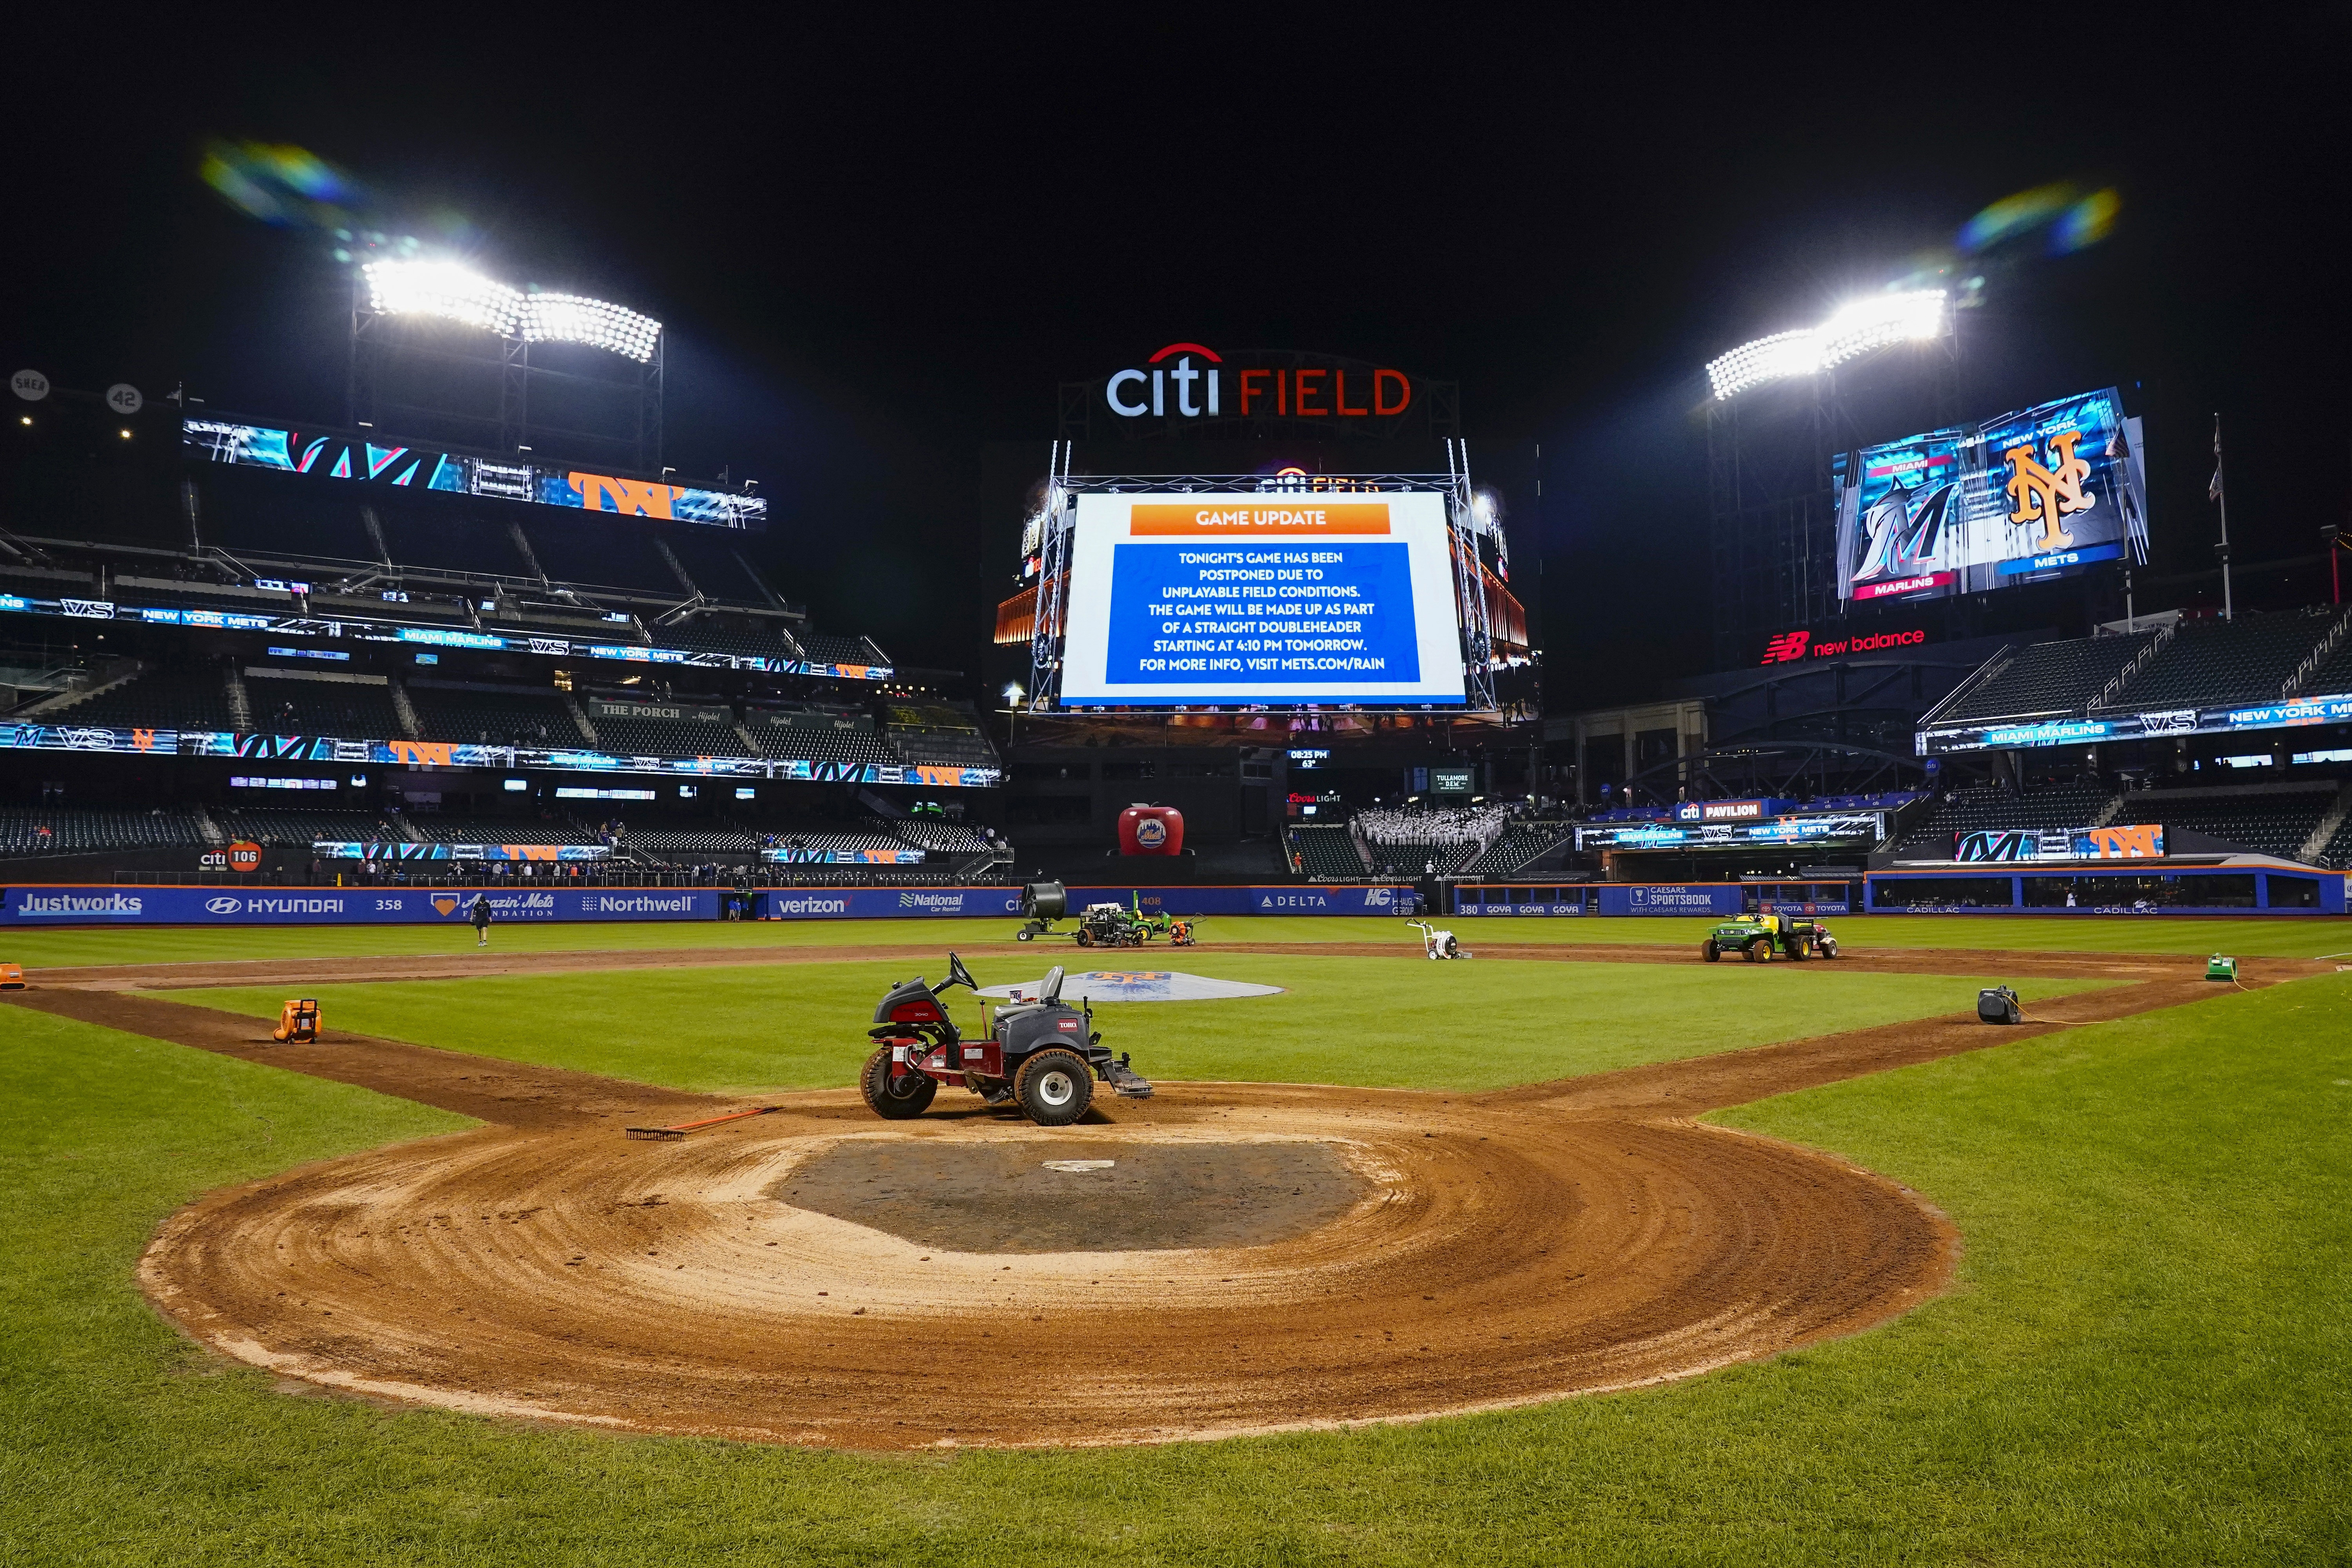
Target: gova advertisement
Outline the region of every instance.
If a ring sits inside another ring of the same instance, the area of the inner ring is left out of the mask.
[[[2074,573],[2099,562],[2147,558],[2147,524],[2140,420],[2124,417],[2113,388],[2058,400],[1976,425],[1948,427],[1839,455],[1832,465],[1838,502],[1839,594],[1846,601],[1939,597],[1982,592]]]
[[[1465,701],[1444,497],[1434,491],[1399,491],[1339,497],[1161,493],[1079,496],[1075,521],[1062,699],[1066,707],[1348,703],[1456,704]]]

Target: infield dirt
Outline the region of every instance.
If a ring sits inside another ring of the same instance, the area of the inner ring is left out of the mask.
[[[275,1047],[254,1020],[133,994],[190,975],[49,972],[19,1004],[341,1079],[478,1116],[495,1126],[358,1155],[207,1196],[165,1224],[141,1266],[150,1297],[201,1342],[245,1362],[359,1394],[639,1430],[872,1447],[1154,1441],[1444,1414],[1662,1381],[1871,1327],[1933,1295],[1949,1278],[1958,1238],[1917,1195],[1832,1157],[1693,1122],[1694,1114],[1767,1095],[2212,994],[2195,963],[2177,959],[2025,954],[2010,972],[2100,976],[2126,983],[2041,1004],[2025,1027],[1991,1029],[1963,1015],[1478,1095],[1255,1084],[1171,1084],[1151,1101],[1108,1101],[1081,1126],[1048,1133],[965,1100],[912,1123],[877,1123],[848,1090],[786,1096],[777,1113],[665,1144],[622,1140],[625,1121],[687,1119],[737,1103],[336,1033],[318,1047]],[[1219,1230],[1219,1188],[1184,1221],[1180,1184],[1152,1174],[1208,1158],[1304,1191],[1310,1168],[1326,1176],[1294,1224]],[[1131,1202],[1171,1210],[1112,1238],[1122,1250],[1026,1250],[1006,1223],[1081,1224],[1118,1172],[1046,1170],[1090,1152],[1127,1163]],[[933,1194],[894,1217],[853,1190],[889,1162],[903,1173],[958,1170],[972,1201]],[[1880,954],[1867,968],[1983,972],[1985,954]],[[1687,954],[1545,947],[1527,957],[1693,962]],[[308,965],[232,965],[245,983],[321,978]],[[2323,967],[2278,960],[2245,966],[2254,986]],[[779,953],[781,962],[900,956],[865,949]],[[1018,1205],[982,1198],[981,1171],[1022,1190]],[[793,1203],[795,1179],[832,1182],[824,1203]],[[367,967],[370,980],[426,966],[401,959]]]

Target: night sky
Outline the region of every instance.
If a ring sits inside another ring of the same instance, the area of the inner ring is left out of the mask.
[[[2231,9],[2172,40],[2160,10],[1939,10],[1906,28],[1874,11],[1733,28],[1681,7],[1615,7],[1541,27],[1465,26],[1447,6],[1412,12],[1168,12],[1149,29],[1093,11],[1022,20],[991,10],[853,29],[826,15],[646,33],[642,17],[399,14],[369,29],[273,14],[158,37],[131,11],[94,13],[86,31],[16,37],[5,353],[72,387],[185,385],[215,408],[322,423],[341,418],[346,278],[318,237],[263,226],[222,203],[194,174],[208,137],[299,143],[358,176],[420,234],[453,215],[484,272],[617,300],[663,319],[669,332],[669,459],[686,473],[761,477],[778,521],[765,549],[780,586],[831,629],[872,631],[900,661],[974,670],[1019,524],[979,501],[983,444],[1052,437],[1055,384],[1101,374],[1171,341],[1325,350],[1459,381],[1469,439],[1543,443],[1543,515],[1514,519],[1517,560],[1541,554],[1555,710],[1706,666],[1698,366],[1737,342],[1813,321],[1843,294],[1881,286],[1992,200],[2055,179],[2122,193],[2113,237],[2079,255],[2021,258],[1964,323],[1967,402],[1977,416],[2112,383],[2149,423],[2157,571],[2210,565],[2210,416],[2224,415],[2240,561],[2316,555],[2321,523],[2347,521],[2346,8]],[[2246,595],[2280,605],[2327,595],[2316,564]],[[2193,582],[2163,592],[2166,605],[2217,597]]]

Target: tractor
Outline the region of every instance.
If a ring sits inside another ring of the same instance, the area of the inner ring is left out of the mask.
[[[1799,962],[1817,954],[1833,960],[1838,954],[1838,942],[1826,928],[1814,921],[1774,913],[1735,917],[1716,926],[1701,944],[1705,962],[1717,963],[1724,952],[1737,952],[1748,962],[1769,962],[1777,955]]]
[[[1153,1086],[1130,1069],[1126,1054],[1115,1058],[1091,1026],[1091,1008],[1072,1008],[1061,1000],[1064,969],[1051,969],[1034,996],[992,1008],[989,1037],[967,1040],[952,1021],[940,998],[955,985],[979,989],[958,955],[950,953],[948,978],[935,987],[920,977],[894,986],[876,1007],[869,1036],[877,1044],[859,1078],[866,1104],[884,1120],[909,1120],[929,1108],[940,1084],[960,1084],[992,1106],[1016,1105],[1034,1124],[1065,1127],[1087,1112],[1097,1076],[1121,1097],[1150,1098]]]

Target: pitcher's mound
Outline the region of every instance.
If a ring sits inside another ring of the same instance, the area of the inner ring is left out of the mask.
[[[1066,976],[1060,994],[1065,1001],[1167,1001],[1219,999],[1282,994],[1284,987],[1222,980],[1179,972],[1131,970],[1072,973]],[[1043,984],[1041,980],[982,988],[979,994],[993,997],[1035,997]]]
[[[1331,1145],[1313,1141],[1180,1144],[1046,1141],[1004,1144],[855,1141],[808,1161],[770,1191],[782,1202],[945,1250],[982,1253],[1156,1250],[1263,1245],[1300,1236],[1343,1215],[1366,1190],[1362,1180]]]

